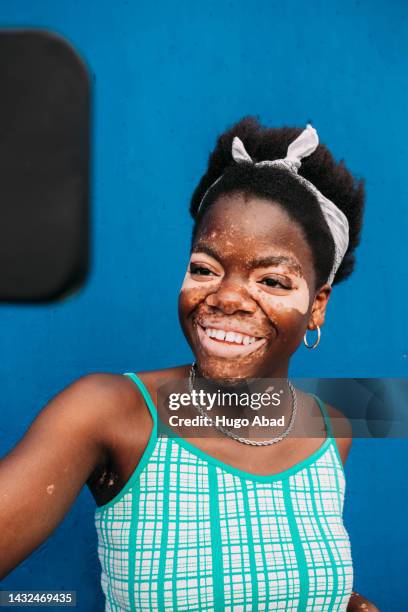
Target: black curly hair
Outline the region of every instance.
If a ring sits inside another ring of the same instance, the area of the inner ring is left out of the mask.
[[[191,245],[193,245],[203,216],[214,201],[222,194],[233,192],[272,200],[282,206],[294,220],[300,224],[312,249],[316,274],[316,289],[327,282],[334,260],[334,241],[316,198],[287,169],[276,167],[257,167],[249,163],[238,163],[233,160],[231,153],[232,140],[236,135],[242,140],[253,161],[272,160],[284,158],[289,144],[305,129],[292,127],[272,128],[263,127],[256,116],[246,116],[219,136],[215,147],[209,157],[208,167],[194,191],[190,203],[190,212],[194,220]],[[323,194],[343,211],[349,221],[349,246],[332,284],[336,284],[348,278],[354,269],[355,261],[354,251],[360,240],[365,198],[365,179],[356,180],[345,166],[343,160],[337,163],[325,145],[320,144],[310,156],[304,158],[298,173],[312,183]],[[225,175],[210,189],[198,213],[199,205],[206,191],[220,175]]]

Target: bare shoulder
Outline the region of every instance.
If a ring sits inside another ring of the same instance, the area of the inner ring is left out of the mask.
[[[93,427],[106,418],[121,391],[118,375],[101,373],[90,373],[78,378],[59,391],[42,409],[40,414],[41,420],[48,419],[58,419],[61,424],[67,421],[67,425],[73,424]]]
[[[76,380],[68,386],[60,393],[61,399],[66,398],[67,402],[75,397],[77,408],[77,412],[87,418],[96,425],[102,426],[112,415],[112,410],[121,406],[128,396],[127,387],[123,383],[123,376],[118,374],[104,373],[97,372],[84,375]]]
[[[352,443],[352,427],[349,419],[338,409],[327,403],[325,405],[329,416],[332,427],[334,437],[335,437],[339,452],[344,465],[347,459]]]
[[[117,446],[117,437],[130,429],[135,431],[134,425],[137,424],[137,429],[140,433],[141,438],[140,443],[144,444],[144,438],[150,434],[151,424],[151,417],[144,398],[135,381],[129,376],[122,374],[113,374],[96,373],[88,375],[91,392],[102,402],[102,413],[98,414],[99,424],[103,418],[106,426],[102,428],[108,437],[108,443],[110,447]],[[147,389],[154,403],[156,403],[157,389],[163,384],[183,377],[187,370],[187,366],[177,366],[159,370],[141,371],[133,372],[142,382]]]
[[[118,434],[128,429],[132,424],[132,419],[139,420],[145,412],[145,407],[143,399],[134,382],[122,374],[95,372],[80,378],[74,383],[78,393],[86,402],[89,420],[94,424],[93,430],[98,442],[106,449],[108,456],[118,443]]]
[[[104,418],[110,420],[112,416],[116,419],[120,412],[125,413],[130,410],[133,413],[145,405],[143,397],[134,381],[128,376],[121,374],[96,372],[85,375],[74,382],[69,388],[85,399],[89,399],[89,410],[95,409],[96,417],[102,426]],[[168,380],[165,369],[156,371],[133,372],[149,388],[153,388]]]
[[[133,424],[137,422],[139,431],[148,430],[152,422],[144,399],[134,380],[123,374],[102,373],[96,372],[87,375],[78,380],[75,385],[82,397],[89,399],[90,418],[94,420],[97,427],[97,435],[101,437],[109,450],[118,445],[118,436],[133,428]],[[147,371],[133,372],[145,385],[154,401],[157,389],[162,384],[181,376],[187,366],[178,366],[178,367]]]
[[[142,403],[140,399],[128,385],[124,375],[112,373],[95,372],[83,375],[66,386],[58,394],[43,410],[42,418],[58,419],[63,430],[79,432],[83,431],[90,445],[97,447],[100,458],[95,469],[96,472],[108,464],[112,456],[112,451],[118,444],[119,431],[126,430],[130,419],[133,414],[137,417],[137,413],[142,411]]]

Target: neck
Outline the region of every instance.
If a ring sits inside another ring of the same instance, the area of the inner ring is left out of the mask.
[[[225,387],[226,388],[238,388],[242,385],[249,384],[258,384],[261,388],[265,381],[268,387],[270,379],[281,379],[288,380],[289,360],[285,360],[284,362],[271,368],[261,370],[251,377],[239,378],[231,376],[228,368],[225,376],[218,378],[212,378],[207,376],[196,363],[195,366],[195,377],[201,379],[201,382],[217,388]]]
[[[263,407],[258,407],[258,412],[271,414],[275,412],[284,413],[290,415],[292,407],[292,398],[288,386],[287,367],[282,367],[274,371],[273,375],[236,379],[213,379],[203,376],[198,366],[195,366],[193,376],[193,386],[196,391],[201,391],[206,394],[210,394],[216,399],[213,407],[212,414],[226,414],[229,416],[241,417],[250,415],[253,417],[256,413],[248,404],[243,402],[243,398],[247,397],[254,398],[260,398],[262,394],[279,394],[281,401],[281,407],[272,409]],[[228,404],[224,403],[224,397],[233,397],[232,403]]]

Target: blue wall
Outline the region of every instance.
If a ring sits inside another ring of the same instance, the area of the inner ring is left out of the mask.
[[[310,118],[323,141],[359,177],[366,177],[367,200],[365,224],[354,277],[334,289],[319,349],[311,352],[301,347],[292,362],[292,376],[406,377],[408,361],[406,238],[408,234],[406,104],[408,66],[407,41],[407,5],[402,0],[387,4],[385,0],[282,2],[271,0],[254,2],[216,0],[207,2],[100,0],[14,0],[0,5],[0,23],[5,26],[35,26],[50,29],[66,37],[86,60],[94,78],[94,153],[92,274],[82,292],[63,303],[46,307],[0,307],[1,335],[0,389],[2,394],[0,450],[4,453],[19,439],[45,402],[77,377],[93,371],[119,372],[166,367],[191,361],[191,354],[177,323],[177,296],[187,263],[191,223],[187,212],[190,195],[204,169],[209,151],[221,131],[245,114],[257,114],[266,125],[304,125]],[[356,577],[355,588],[376,602],[382,610],[408,609],[406,582],[408,535],[405,519],[408,498],[406,470],[407,440],[354,440],[346,470],[348,475],[345,520],[351,537]],[[102,610],[93,516],[94,503],[86,488],[54,535],[3,582],[2,589],[77,589],[80,611]]]

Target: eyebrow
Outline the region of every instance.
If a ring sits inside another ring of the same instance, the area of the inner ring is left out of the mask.
[[[284,255],[272,255],[268,256],[255,258],[248,261],[248,267],[255,268],[272,266],[285,265],[289,268],[293,269],[297,274],[303,275],[303,271],[301,266],[297,260],[292,257]],[[220,261],[222,257],[221,253],[215,248],[204,243],[197,243],[192,250],[192,253],[202,252]]]

